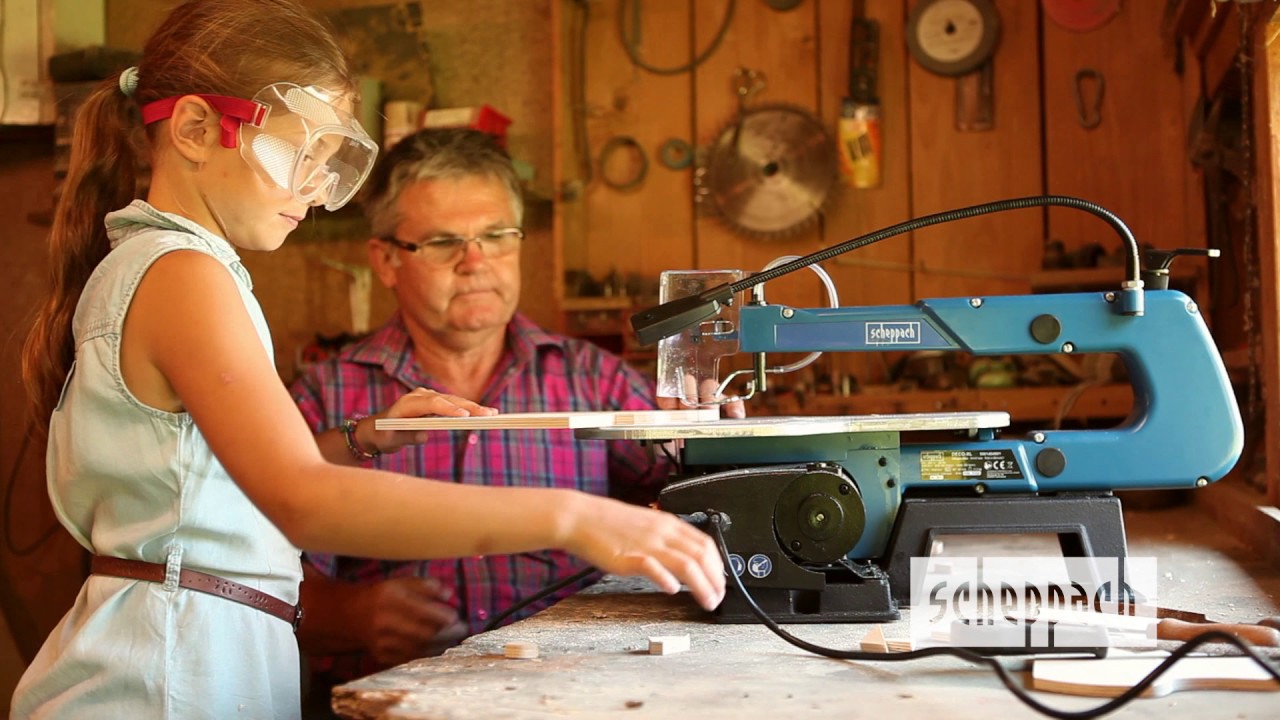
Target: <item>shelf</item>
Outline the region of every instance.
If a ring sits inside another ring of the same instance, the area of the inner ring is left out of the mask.
[[[601,311],[606,310],[630,310],[633,306],[631,297],[625,296],[619,296],[605,297],[570,297],[561,299],[561,311],[566,312]]]
[[[1008,411],[1013,423],[1052,421],[1056,419],[1064,402],[1068,402],[1075,393],[1075,386],[1053,386],[951,390],[945,391],[923,390],[902,391],[890,388],[873,387],[849,396],[829,395],[804,395],[803,400],[793,393],[771,394],[749,402],[748,413],[754,415],[850,415],[923,413],[977,411]],[[1073,420],[1122,419],[1130,412],[1133,400],[1131,387],[1122,383],[1087,388],[1071,404],[1063,418]]]

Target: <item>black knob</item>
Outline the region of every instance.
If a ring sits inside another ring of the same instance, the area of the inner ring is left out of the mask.
[[[1062,473],[1066,466],[1066,460],[1065,455],[1060,449],[1054,448],[1044,448],[1036,455],[1035,462],[1038,472],[1045,477],[1055,477]]]
[[[1036,317],[1032,322],[1030,328],[1030,332],[1032,336],[1038,343],[1045,344],[1052,344],[1057,340],[1061,333],[1061,322],[1053,315],[1046,314]]]

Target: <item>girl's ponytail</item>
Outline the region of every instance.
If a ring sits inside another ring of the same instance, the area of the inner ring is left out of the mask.
[[[141,124],[138,107],[170,97],[204,93],[249,98],[270,83],[285,81],[354,94],[356,85],[345,57],[327,24],[315,17],[300,0],[188,0],[174,9],[148,41],[137,71],[101,84],[80,107],[75,125],[70,166],[56,209],[50,240],[50,296],[40,310],[23,350],[23,371],[37,428],[44,434],[75,355],[71,326],[78,300],[91,273],[110,249],[103,217],[139,197],[138,174],[151,148]]]
[[[103,217],[109,212],[126,206],[137,196],[140,152],[145,152],[137,107],[122,91],[117,78],[100,84],[77,109],[69,168],[56,207],[49,242],[49,296],[40,309],[23,348],[22,370],[35,426],[41,435],[47,432],[50,418],[74,358],[74,344],[71,327],[75,309],[88,278],[110,248]]]

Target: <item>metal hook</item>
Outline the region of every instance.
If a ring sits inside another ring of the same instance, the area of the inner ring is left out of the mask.
[[[1079,123],[1084,129],[1093,129],[1101,123],[1101,110],[1105,88],[1105,79],[1099,71],[1089,68],[1080,69],[1075,75],[1074,84],[1074,90]],[[1084,84],[1087,79],[1092,79],[1096,85],[1096,93],[1091,104],[1086,104],[1084,93]]]

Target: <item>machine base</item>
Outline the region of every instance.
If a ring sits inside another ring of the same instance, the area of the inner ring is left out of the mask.
[[[887,561],[884,568],[890,579],[892,597],[899,603],[911,603],[911,557],[929,557],[935,537],[945,535],[968,534],[1057,534],[1063,557],[1123,558],[1128,555],[1119,498],[1109,495],[1085,495],[1024,496],[960,498],[941,497],[911,498],[903,500],[885,555]]]
[[[772,618],[780,623],[886,622],[900,619],[899,606],[911,603],[911,557],[929,557],[934,539],[943,535],[968,534],[1057,534],[1064,557],[1126,558],[1127,548],[1119,500],[1112,495],[1089,495],[950,497],[909,498],[903,501],[885,554],[886,564],[881,568],[868,565],[866,578],[844,570],[828,574],[826,588],[819,590],[755,587],[748,588],[754,601]],[[751,623],[759,621],[731,582],[729,591],[714,618],[721,623]]]
[[[829,578],[824,590],[803,590],[755,587],[747,589],[758,606],[774,620],[782,624],[799,623],[838,623],[891,622],[901,618],[898,607],[891,595],[888,576],[872,567],[874,577],[864,579],[853,577],[851,572],[848,581],[833,581]],[[722,623],[758,623],[759,621],[731,581],[728,592],[714,615],[716,621]]]

